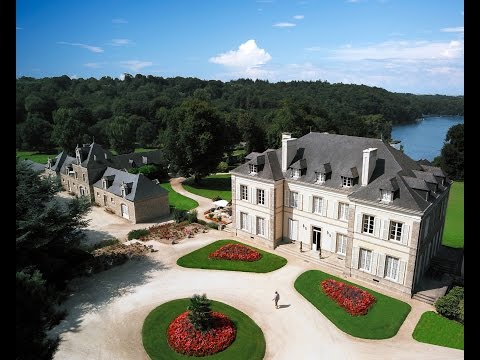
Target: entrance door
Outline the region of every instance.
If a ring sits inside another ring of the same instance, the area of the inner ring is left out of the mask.
[[[122,216],[127,219],[129,219],[128,206],[125,204],[121,204],[121,208]]]
[[[298,240],[298,221],[296,220],[289,219],[289,236],[290,240],[294,241]]]
[[[321,228],[315,227],[313,227],[312,232],[312,249],[316,251],[320,250],[321,244]]]
[[[103,195],[104,206],[108,205],[107,204],[107,195]]]

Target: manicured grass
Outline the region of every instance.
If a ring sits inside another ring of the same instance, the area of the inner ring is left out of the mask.
[[[195,184],[192,178],[185,180],[183,184],[184,189],[188,191],[197,195],[205,197],[211,199],[217,196],[221,197],[224,200],[231,201],[231,174],[220,174],[218,175],[213,175],[203,178],[199,184]]]
[[[385,339],[393,337],[398,331],[411,309],[410,305],[401,301],[376,292],[372,290],[317,270],[310,270],[301,274],[296,280],[294,284],[295,289],[301,294],[310,302],[339,329],[355,337],[367,339]],[[360,316],[351,316],[333,300],[324,293],[320,282],[326,279],[334,279],[345,283],[354,285],[367,291],[376,298],[376,303],[371,307],[366,315]]]
[[[236,326],[237,332],[235,341],[225,350],[213,355],[202,357],[202,359],[223,360],[241,360],[245,359],[254,360],[260,360],[264,358],[266,348],[265,339],[262,331],[256,323],[244,313],[226,304],[212,300],[212,310],[220,312],[228,316]],[[179,315],[186,310],[190,303],[190,299],[179,299],[168,302],[157,307],[147,316],[142,329],[142,337],[144,348],[152,360],[196,359],[197,357],[181,355],[170,348],[167,341],[166,332],[169,324]]]
[[[219,270],[238,271],[264,273],[276,270],[286,265],[287,261],[285,258],[264,251],[251,246],[249,247],[261,253],[262,257],[260,260],[252,262],[215,259],[208,259],[209,254],[213,252],[222,246],[228,244],[242,244],[241,242],[230,240],[220,240],[213,243],[188,254],[178,259],[177,265],[189,268],[214,269]]]
[[[169,201],[169,205],[181,210],[187,210],[187,211],[195,208],[199,206],[198,202],[182,195],[173,190],[170,183],[161,183],[160,186],[167,190],[169,194],[168,193]]]
[[[449,197],[442,243],[443,245],[455,248],[464,248],[464,182],[454,182],[451,187]]]
[[[416,326],[412,335],[415,340],[421,342],[464,350],[464,325],[456,321],[447,319],[432,311],[427,312],[423,313],[419,321]]]
[[[41,164],[46,164],[48,160],[49,157],[53,159],[54,158],[58,155],[58,153],[52,154],[48,154],[40,153],[33,151],[16,151],[16,156],[22,159],[26,159]]]
[[[135,148],[134,153],[142,152],[146,152],[153,151],[157,150],[157,148]],[[112,149],[109,149],[110,152],[114,155],[118,155],[117,151]]]

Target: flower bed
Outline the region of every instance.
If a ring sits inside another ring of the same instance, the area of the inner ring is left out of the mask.
[[[327,279],[320,282],[324,292],[338,304],[346,310],[351,316],[365,315],[376,300],[374,296],[362,289],[331,279]]]
[[[209,258],[212,259],[235,260],[238,261],[247,261],[251,262],[260,260],[263,257],[260,253],[246,246],[239,244],[226,244],[215,251],[209,254]]]
[[[182,354],[190,356],[203,356],[215,354],[224,350],[233,343],[236,337],[236,328],[232,321],[224,314],[217,312],[212,312],[213,320],[213,325],[211,329],[203,333],[195,329],[188,318],[188,310],[173,320],[168,327],[167,332],[167,340],[170,347],[175,351]]]

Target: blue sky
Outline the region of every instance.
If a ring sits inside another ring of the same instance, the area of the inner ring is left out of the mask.
[[[85,0],[81,1],[55,0],[16,0],[16,76],[46,77],[67,75],[73,78],[83,78],[108,76],[122,78],[123,73],[173,77],[177,76],[226,81],[239,78],[266,79],[272,82],[298,80],[316,80],[362,84],[381,87],[390,91],[429,94],[464,95],[464,14],[463,1],[455,0],[231,0]]]

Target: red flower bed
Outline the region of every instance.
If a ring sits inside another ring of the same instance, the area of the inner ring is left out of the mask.
[[[202,356],[211,355],[222,351],[232,344],[236,336],[236,329],[232,321],[226,315],[216,312],[212,312],[213,320],[213,325],[211,329],[204,333],[194,328],[188,318],[188,310],[172,321],[167,330],[167,340],[170,347],[175,351],[182,354],[190,356]]]
[[[214,252],[210,253],[208,258],[215,259],[233,260],[244,261],[248,261],[252,262],[261,259],[262,255],[258,252],[246,246],[239,244],[228,244],[221,247]]]
[[[321,285],[325,293],[337,303],[341,306],[350,314],[354,316],[359,315],[365,315],[376,300],[374,296],[367,292],[357,287],[346,284],[342,282],[331,279],[322,281]]]

